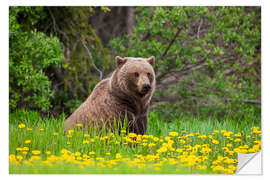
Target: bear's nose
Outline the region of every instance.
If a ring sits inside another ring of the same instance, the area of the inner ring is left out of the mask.
[[[143,84],[142,89],[143,92],[148,92],[151,88],[150,84]]]

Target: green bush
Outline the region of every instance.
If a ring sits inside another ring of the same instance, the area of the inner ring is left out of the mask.
[[[10,22],[9,26],[10,30],[9,43],[9,102],[10,110],[12,111],[17,108],[28,108],[40,110],[47,110],[50,106],[50,98],[53,98],[53,92],[51,89],[51,83],[45,72],[48,67],[52,64],[58,65],[64,59],[59,40],[55,37],[47,37],[44,33],[38,32],[35,30],[28,29],[24,26],[18,23],[18,19],[19,13],[26,11],[26,12],[34,14],[36,12],[26,7],[10,7]],[[30,19],[32,23],[36,23],[34,16]]]

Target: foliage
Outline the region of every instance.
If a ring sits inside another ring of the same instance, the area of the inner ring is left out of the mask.
[[[88,132],[80,130],[81,124],[77,124],[78,128],[64,132],[63,123],[65,119],[64,115],[58,119],[48,119],[43,121],[41,118],[37,118],[35,112],[23,111],[18,111],[11,117],[10,130],[9,158],[10,164],[10,173],[32,173],[81,173],[94,174],[98,173],[113,174],[117,173],[140,174],[188,174],[192,173],[209,174],[231,174],[235,172],[237,163],[237,152],[246,153],[252,153],[260,150],[261,142],[261,132],[259,127],[255,127],[256,123],[248,121],[237,123],[229,119],[223,122],[219,122],[215,119],[204,120],[185,117],[180,121],[177,119],[169,123],[163,120],[159,120],[156,112],[152,112],[149,120],[150,127],[146,135],[137,135],[133,133],[128,133],[124,128],[120,131],[110,132],[102,131],[98,133],[94,128]],[[22,115],[28,118],[21,119]],[[36,119],[35,122],[30,119]]]
[[[191,114],[195,115],[202,114],[215,114],[220,117],[235,115],[235,119],[243,118],[243,114],[247,109],[251,109],[257,114],[257,118],[260,118],[260,106],[252,104],[248,104],[249,100],[260,100],[261,95],[260,74],[260,60],[261,56],[260,49],[260,43],[261,39],[260,32],[261,27],[260,20],[260,8],[254,7],[148,7],[137,7],[136,26],[134,26],[132,34],[123,38],[115,38],[110,43],[113,54],[124,56],[136,56],[147,57],[154,55],[156,59],[157,86],[153,104],[158,104],[168,102],[171,109],[175,106],[185,111],[192,110]]]
[[[30,17],[27,19],[32,25],[35,24],[40,17],[39,15],[42,8],[33,9],[28,7],[10,7],[10,19],[9,54],[9,105],[11,111],[17,108],[26,108],[46,110],[51,107],[50,100],[53,96],[53,92],[51,89],[51,83],[48,77],[45,73],[46,69],[52,64],[59,64],[64,58],[63,53],[62,53],[59,40],[55,37],[47,37],[44,33],[38,32],[35,30],[27,29],[25,26],[18,23],[18,17],[20,13],[26,14]]]
[[[86,99],[93,89],[96,84],[111,70],[112,61],[108,55],[109,53],[108,49],[104,48],[102,43],[96,32],[90,25],[91,18],[97,8],[89,7],[46,7],[45,10],[46,14],[46,18],[40,21],[37,27],[40,31],[43,31],[48,34],[52,34],[58,37],[62,43],[63,49],[66,59],[62,64],[61,68],[52,68],[51,70],[54,75],[53,80],[58,92],[53,103],[56,106],[60,106],[64,107],[71,113]],[[105,13],[109,12],[109,8],[101,7],[101,10]]]

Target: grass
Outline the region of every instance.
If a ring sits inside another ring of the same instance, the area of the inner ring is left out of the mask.
[[[120,133],[107,132],[103,131],[99,132],[93,130],[90,132],[82,131],[79,127],[74,130],[64,133],[63,123],[65,119],[64,115],[58,118],[42,119],[37,112],[20,110],[14,113],[10,114],[9,139],[9,157],[10,161],[9,172],[12,174],[194,174],[231,174],[235,172],[237,165],[237,152],[246,153],[260,151],[260,122],[255,119],[243,120],[236,122],[229,119],[218,120],[214,118],[203,119],[191,117],[184,117],[180,119],[176,119],[169,123],[165,120],[158,117],[156,112],[152,111],[149,117],[148,131],[144,136],[126,132],[124,129]]]

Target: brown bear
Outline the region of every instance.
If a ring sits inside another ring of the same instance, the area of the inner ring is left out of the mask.
[[[105,79],[98,83],[91,94],[87,99],[65,122],[65,128],[69,129],[74,128],[76,124],[82,124],[84,128],[96,125],[100,128],[105,124],[107,128],[114,130],[115,126],[120,121],[123,125],[125,118],[127,121],[127,127],[129,132],[133,132],[137,134],[145,134],[147,127],[147,123],[150,101],[155,89],[155,74],[153,68],[155,61],[154,56],[147,58],[120,57],[116,55],[115,59],[117,66],[111,77]]]

